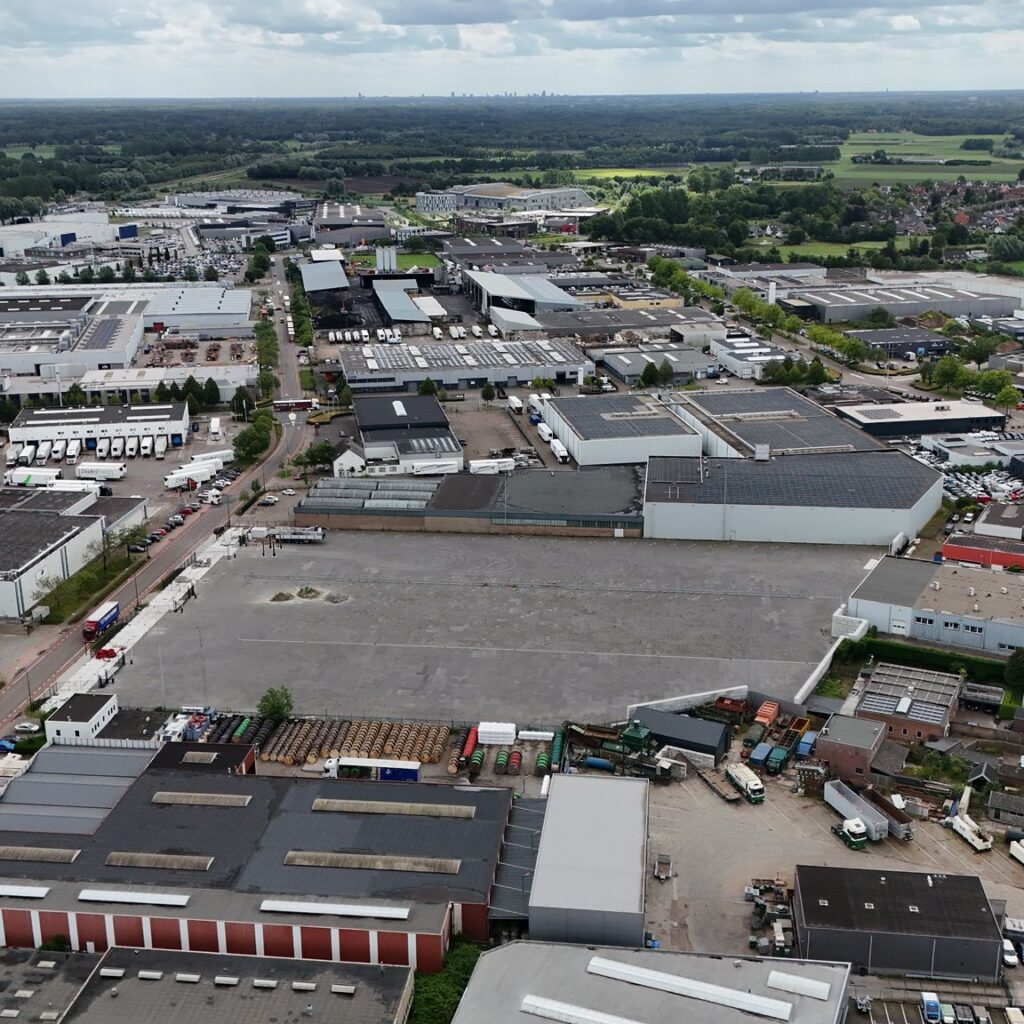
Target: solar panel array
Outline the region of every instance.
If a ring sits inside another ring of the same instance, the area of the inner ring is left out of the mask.
[[[109,348],[124,326],[124,321],[117,317],[94,320],[91,327],[78,347],[88,350],[96,350]]]

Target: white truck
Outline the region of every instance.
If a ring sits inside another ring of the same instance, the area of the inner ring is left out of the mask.
[[[21,444],[13,443],[7,449],[5,457],[6,467],[11,468],[17,465],[22,448]]]
[[[35,460],[36,450],[36,445],[30,442],[25,444],[20,451],[18,458],[18,464],[21,466],[29,466],[33,464]]]
[[[209,435],[210,439],[219,441],[222,440],[222,429],[220,417],[211,417],[209,428]]]
[[[125,451],[127,458],[136,458],[139,452],[139,438],[136,436],[126,438]]]
[[[35,462],[37,466],[45,466],[49,461],[52,448],[52,442],[45,440],[40,442],[37,448]]]
[[[97,459],[106,459],[110,453],[110,438],[98,438],[95,453]]]
[[[63,462],[66,453],[67,443],[65,439],[59,439],[53,443],[51,451],[51,459],[55,462]]]
[[[753,770],[746,765],[741,763],[728,764],[725,770],[726,777],[748,802],[752,804],[762,803],[765,798],[765,788],[762,781]]]
[[[165,458],[168,445],[167,437],[162,435],[155,438],[155,447],[154,454],[156,459],[161,460]]]
[[[854,792],[849,786],[836,778],[825,783],[823,790],[824,801],[845,819],[859,819],[865,827],[869,839],[875,842],[884,840],[889,835],[889,822],[880,810]]]
[[[110,457],[116,459],[120,459],[124,457],[125,447],[125,439],[121,437],[118,437],[111,439],[110,452]]]
[[[515,469],[515,460],[511,458],[469,460],[469,473],[476,475],[493,475],[511,472]]]
[[[479,325],[473,324],[471,328],[472,335],[476,338],[482,338],[483,334],[481,327]]]
[[[537,428],[539,435],[543,441],[550,444],[554,436],[553,432],[549,426],[544,423],[540,423]]]
[[[514,414],[521,415],[523,411],[523,403],[521,399],[514,395],[509,395],[507,402],[507,407],[509,412]]]
[[[22,487],[48,487],[53,481],[61,479],[62,469],[56,468],[21,467],[6,471],[4,475],[4,485]]]
[[[76,466],[75,473],[76,479],[87,480],[115,480],[123,478],[126,474],[127,465],[123,462],[93,462],[83,461]]]
[[[204,483],[214,478],[218,475],[219,471],[213,463],[195,463],[187,465],[189,467],[181,467],[175,475],[180,474],[185,474],[186,479],[190,480],[197,484]]]
[[[218,473],[224,468],[224,460],[219,457],[215,458],[209,458],[197,459],[184,464],[180,468],[181,470],[190,469],[197,466],[212,466]]]
[[[152,456],[154,444],[153,437],[148,435],[142,438],[140,448],[140,453],[142,457],[147,458]]]
[[[570,457],[568,451],[560,439],[553,437],[550,441],[550,447],[552,452],[558,463],[563,464],[568,463]]]
[[[187,487],[193,478],[191,473],[183,470],[178,470],[166,475],[163,479],[164,486],[168,489],[175,490],[183,487]]]
[[[194,454],[190,459],[190,463],[200,461],[204,461],[212,459],[219,459],[226,463],[231,462],[234,458],[234,449],[223,449]]]
[[[543,406],[540,395],[536,393],[530,393],[527,399],[527,403],[530,413],[537,415],[542,414]]]
[[[73,439],[68,442],[65,464],[72,465],[76,464],[81,452],[81,441],[78,439]]]

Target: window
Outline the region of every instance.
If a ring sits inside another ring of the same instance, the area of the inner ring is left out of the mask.
[[[981,635],[984,631],[984,627],[980,626],[966,625],[964,627],[964,631],[969,633]]]
[[[864,768],[860,767],[856,767],[855,769],[855,773],[861,775],[865,774],[864,773]]]
[[[865,902],[863,907],[867,910],[875,910],[875,905],[870,902]]]
[[[926,625],[934,625],[934,619],[926,616],[919,615],[915,617],[915,622],[919,624]]]
[[[1017,649],[1016,645],[1009,644],[1003,643],[998,643],[997,646],[999,650],[1014,651]]]
[[[909,912],[914,913],[919,913],[919,907],[915,905],[908,905]]]
[[[922,733],[921,731],[917,731],[915,735],[917,739],[921,739],[922,737]]]
[[[905,728],[901,730],[903,736],[907,736],[908,734],[908,730]]]
[[[960,629],[960,624],[956,622],[950,621],[943,621],[943,628],[956,631]]]

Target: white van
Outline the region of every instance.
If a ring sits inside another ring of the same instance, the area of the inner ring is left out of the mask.
[[[1002,941],[1002,959],[1004,967],[1011,968],[1016,968],[1020,963],[1016,948],[1011,940],[1004,938]]]
[[[440,327],[434,326],[432,329],[432,333],[435,340],[441,340],[443,337],[443,333]]]
[[[554,436],[553,432],[547,424],[542,423],[538,425],[538,434],[544,442],[549,443]]]

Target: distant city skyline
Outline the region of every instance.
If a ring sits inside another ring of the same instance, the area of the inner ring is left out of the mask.
[[[381,0],[373,6],[350,0],[305,0],[284,4],[255,0],[182,0],[174,5],[118,0],[81,0],[73,5],[9,4],[0,9],[0,96],[7,98],[305,97],[450,95],[516,93],[603,94],[1015,89],[1021,87],[1018,54],[1024,50],[1024,5],[1018,0],[986,0],[978,5],[951,0],[881,0],[861,5],[838,0],[732,0],[716,8],[697,0],[638,0],[625,7],[614,0],[495,0],[480,5],[461,0]]]

